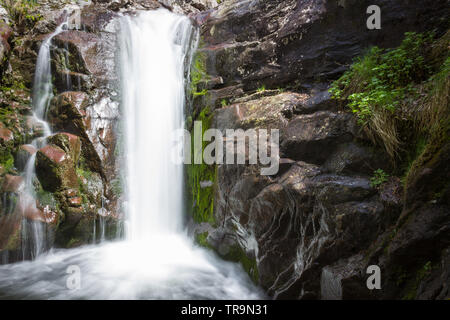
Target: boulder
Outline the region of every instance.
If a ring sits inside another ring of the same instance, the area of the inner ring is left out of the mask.
[[[75,168],[74,160],[72,156],[56,145],[49,144],[39,150],[36,156],[36,174],[44,189],[51,192],[54,192],[61,189],[70,188],[78,188],[78,180]]]
[[[75,167],[78,162],[80,156],[81,150],[81,141],[79,137],[75,135],[68,133],[64,132],[62,133],[58,133],[51,136],[47,138],[47,142],[56,146],[60,148],[69,156],[71,161],[75,164]]]
[[[241,128],[245,130],[251,128],[280,129],[286,126],[290,117],[292,117],[293,111],[297,106],[307,99],[307,95],[288,92],[272,96],[255,99],[241,103],[237,103],[227,107],[216,110],[215,115],[215,127],[220,130],[233,129]]]
[[[281,132],[281,151],[283,156],[293,159],[318,164],[322,164],[335,150],[339,144],[352,141],[357,130],[356,123],[351,114],[345,113],[335,113],[327,111],[322,111],[311,114],[303,115],[299,115],[292,119],[287,126]]]
[[[81,151],[90,170],[103,174],[103,170],[101,160],[91,139],[90,136],[96,136],[91,132],[92,126],[97,122],[89,116],[93,113],[86,111],[88,103],[88,97],[86,93],[82,92],[76,92],[68,91],[57,95],[51,102],[48,113],[48,118],[53,130],[69,132],[80,137],[82,142],[81,147]]]
[[[11,141],[14,139],[14,135],[12,131],[6,128],[0,128],[0,143],[4,143],[3,144]]]

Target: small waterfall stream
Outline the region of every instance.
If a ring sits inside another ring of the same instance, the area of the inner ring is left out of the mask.
[[[32,101],[33,109],[33,122],[39,125],[42,129],[42,135],[31,142],[31,146],[36,150],[46,146],[46,140],[52,133],[48,124],[45,120],[48,107],[53,96],[53,91],[51,61],[50,53],[51,49],[51,43],[54,37],[63,32],[65,27],[67,27],[67,21],[57,26],[57,29],[44,40],[40,48],[37,59],[33,89]],[[22,255],[23,259],[29,258],[34,259],[39,255],[46,250],[46,239],[45,228],[40,221],[30,221],[26,219],[29,215],[40,215],[40,211],[36,205],[36,199],[35,188],[32,182],[36,179],[35,166],[36,153],[34,153],[29,158],[26,164],[22,175],[24,179],[24,187],[21,192],[19,198],[19,207],[24,218],[22,222]],[[45,214],[41,219],[46,219]]]
[[[156,11],[140,13],[137,17],[121,17],[119,39],[122,94],[122,105],[125,118],[127,201],[128,223],[126,240],[104,243],[66,250],[54,249],[38,256],[35,260],[0,266],[0,298],[79,299],[257,299],[263,297],[261,291],[254,286],[240,265],[223,261],[210,251],[198,247],[183,229],[183,166],[174,164],[171,159],[173,131],[183,127],[185,95],[185,76],[194,30],[188,18],[161,9]],[[73,290],[67,286],[70,270],[80,271],[81,284]],[[45,87],[45,78],[41,84]],[[36,112],[37,117],[43,116]]]

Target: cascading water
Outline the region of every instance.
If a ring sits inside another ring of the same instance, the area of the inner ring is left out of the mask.
[[[93,245],[67,250],[52,250],[33,261],[27,261],[0,267],[0,298],[81,299],[256,299],[262,297],[260,290],[255,287],[239,265],[220,260],[211,252],[194,245],[193,241],[183,232],[182,223],[183,206],[182,202],[183,168],[171,161],[173,131],[183,127],[185,62],[189,60],[189,47],[193,29],[188,19],[161,9],[157,11],[142,13],[135,17],[124,17],[120,22],[121,31],[120,38],[122,98],[123,111],[125,115],[126,161],[128,227],[126,240]],[[69,267],[74,267],[80,271],[81,284],[77,290],[69,290],[67,284]]]
[[[151,13],[143,14],[137,19],[126,17],[121,22],[121,72],[123,99],[123,110],[125,117],[127,160],[127,184],[129,225],[127,237],[132,240],[141,241],[149,241],[149,237],[165,235],[180,232],[181,224],[183,167],[171,161],[171,139],[174,132],[183,127],[183,113],[185,85],[184,81],[185,61],[193,31],[189,18],[180,17],[165,11],[161,13]]]
[[[54,37],[63,32],[65,26],[67,26],[67,21],[58,26],[56,30],[45,39],[40,48],[38,55],[33,86],[33,94],[32,98],[33,106],[33,112],[32,121],[36,124],[40,126],[42,133],[41,137],[34,139],[31,144],[36,150],[46,145],[46,138],[52,134],[48,124],[45,120],[48,107],[53,95],[53,88],[50,56],[51,44]],[[34,259],[46,249],[46,242],[45,229],[40,221],[29,221],[24,217],[22,224],[22,255],[24,260],[28,257]],[[35,167],[36,154],[32,154],[28,160],[22,175],[24,179],[24,187],[19,196],[19,206],[22,216],[26,217],[40,211],[36,205],[36,197],[33,182],[36,178]],[[41,218],[46,219],[45,215]]]

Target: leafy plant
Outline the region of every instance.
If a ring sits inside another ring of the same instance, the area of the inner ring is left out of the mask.
[[[430,77],[433,70],[427,58],[430,46],[433,41],[433,33],[426,34],[406,33],[405,38],[399,47],[389,50],[384,50],[377,47],[372,47],[366,55],[358,59],[342,77],[333,83],[330,89],[333,98],[345,103],[357,117],[359,124],[365,128],[368,135],[375,142],[381,142],[390,156],[394,159],[397,155],[401,142],[401,137],[398,127],[398,121],[404,121],[404,106],[410,105],[417,101],[419,94],[418,85]]]
[[[374,171],[374,175],[371,177],[370,182],[370,183],[373,188],[377,187],[382,184],[388,181],[388,177],[390,176],[381,169],[378,169]]]
[[[32,26],[43,17],[34,11],[37,4],[37,0],[0,0],[0,4],[6,11],[10,20],[14,24],[18,26]]]
[[[263,85],[257,89],[257,92],[261,93],[259,92],[264,92],[266,89],[265,85]]]

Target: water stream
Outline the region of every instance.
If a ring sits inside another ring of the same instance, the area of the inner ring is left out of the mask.
[[[53,249],[38,256],[35,260],[0,266],[0,298],[45,299],[257,299],[262,297],[261,291],[253,285],[241,266],[221,260],[213,253],[197,246],[183,229],[183,167],[174,163],[171,159],[173,131],[183,127],[185,95],[185,76],[195,30],[188,19],[163,10],[141,13],[136,17],[122,17],[120,23],[119,47],[120,51],[120,74],[122,89],[122,105],[125,123],[126,159],[127,228],[125,240],[109,242],[72,249]]]

